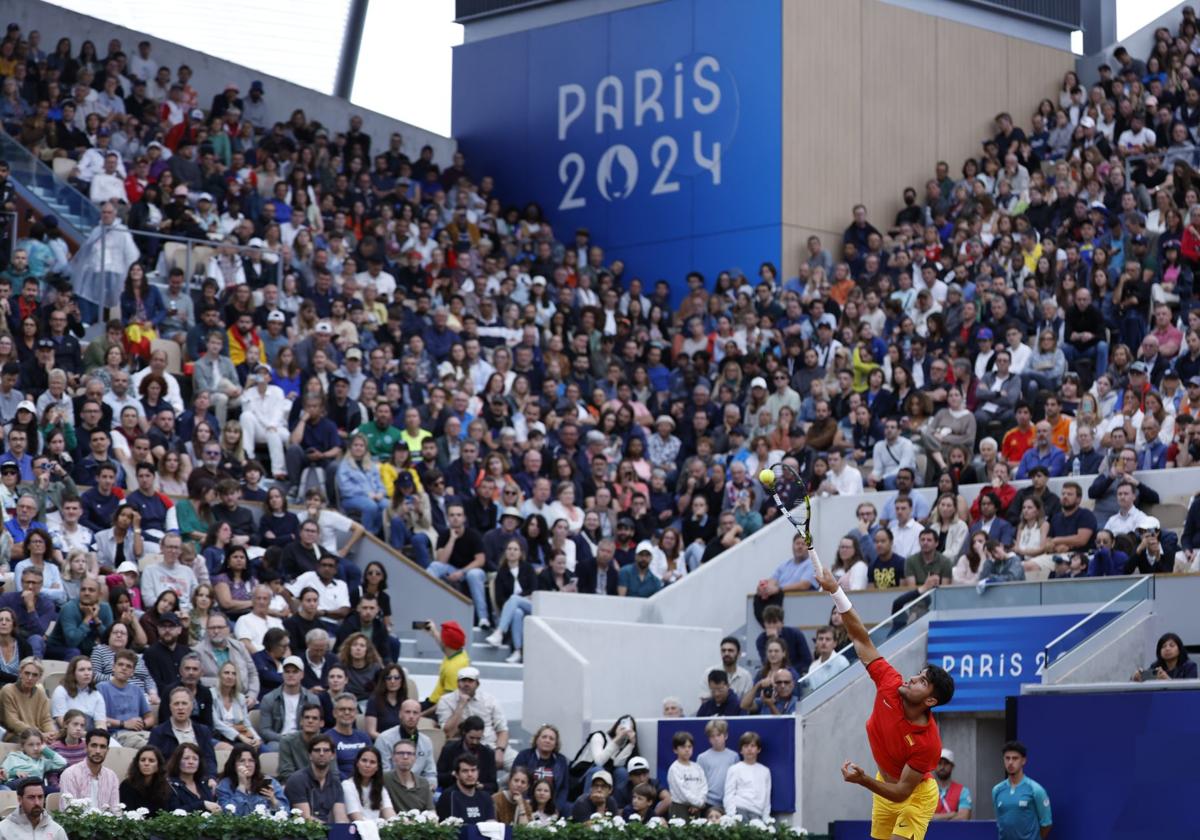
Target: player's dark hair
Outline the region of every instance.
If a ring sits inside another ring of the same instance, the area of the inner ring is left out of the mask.
[[[951,701],[955,688],[953,677],[942,667],[929,663],[926,668],[926,677],[932,689],[932,694],[937,700],[939,706],[945,706]]]
[[[1021,742],[1016,740],[1012,740],[1005,743],[1002,749],[1002,755],[1011,752],[1015,752],[1024,758],[1027,757],[1027,747]]]

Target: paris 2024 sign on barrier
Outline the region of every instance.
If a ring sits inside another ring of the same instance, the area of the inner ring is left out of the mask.
[[[466,43],[455,50],[453,130],[473,174],[494,173],[499,195],[538,202],[554,224],[557,239],[570,244],[575,227],[587,227],[612,258],[620,258],[650,286],[660,277],[682,289],[686,272],[695,268],[710,277],[721,269],[737,267],[753,277],[761,260],[778,260],[780,247],[781,95],[780,5],[777,0],[749,3],[714,0],[670,0]]]

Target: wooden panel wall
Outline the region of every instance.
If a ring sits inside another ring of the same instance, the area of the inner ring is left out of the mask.
[[[993,133],[992,117],[1007,109],[1023,128],[1040,98],[1054,95],[1063,72],[1075,63],[1070,53],[908,10],[876,0],[787,0],[783,5],[783,88],[782,235],[783,271],[794,274],[807,236],[815,232],[835,254],[855,203],[864,203],[876,227],[888,227],[900,206],[903,188],[911,184],[921,193],[938,160],[946,160],[956,174],[966,156],[979,154],[981,141]]]

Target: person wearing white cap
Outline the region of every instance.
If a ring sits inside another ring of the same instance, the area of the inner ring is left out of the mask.
[[[593,816],[606,813],[615,815],[620,811],[616,801],[613,797],[613,780],[611,774],[605,770],[600,770],[592,776],[589,789],[580,795],[572,805],[570,816],[571,822],[582,823],[588,822]]]
[[[1138,529],[1137,535],[1140,539],[1130,562],[1123,572],[1127,574],[1140,574],[1171,573],[1175,571],[1175,563],[1176,551],[1174,547],[1169,548],[1163,544],[1161,537],[1161,525],[1156,517],[1146,516]]]
[[[217,251],[208,261],[205,274],[206,278],[215,280],[218,284],[220,292],[246,283],[246,279],[242,259],[236,247],[236,240],[227,237],[220,244]],[[211,196],[207,193],[201,193],[196,197],[197,202],[206,199],[211,203]]]
[[[302,708],[311,705],[321,708],[318,697],[303,686],[304,663],[300,656],[292,655],[285,658],[282,663],[282,684],[265,695],[260,703],[260,722],[258,728],[264,742],[262,750],[266,752],[279,751],[282,738],[301,729]],[[322,721],[324,713],[319,713]]]
[[[266,442],[270,455],[271,469],[276,481],[286,481],[288,475],[285,451],[290,439],[288,416],[293,401],[287,399],[280,387],[271,383],[271,371],[268,365],[261,363],[254,367],[247,381],[247,389],[242,396],[242,413],[240,418],[243,446],[247,460],[254,459],[256,445]]]
[[[467,718],[478,717],[484,722],[484,731],[481,743],[495,753],[495,765],[497,769],[510,769],[517,754],[508,744],[509,738],[507,719],[496,698],[480,688],[480,673],[473,665],[458,670],[456,691],[445,694],[436,703],[436,714],[439,726],[444,730],[447,738],[460,737],[459,727]]]
[[[676,424],[674,419],[668,414],[664,414],[657,417],[655,421],[656,434],[650,436],[647,445],[647,457],[652,466],[662,468],[670,474],[676,471],[676,464],[682,447],[681,440],[674,435]]]
[[[971,820],[973,803],[969,788],[962,784],[951,779],[955,764],[955,755],[949,748],[943,748],[935,772],[938,789],[938,803],[932,817],[933,821],[960,820]]]
[[[644,540],[637,545],[634,564],[630,564],[621,569],[618,578],[618,594],[623,597],[638,597],[647,598],[659,591],[662,587],[662,583],[649,569],[655,550],[654,544],[648,540]]]

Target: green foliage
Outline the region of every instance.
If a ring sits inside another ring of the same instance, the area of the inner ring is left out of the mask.
[[[74,807],[54,815],[72,840],[325,840],[327,831],[324,825],[304,820],[296,815],[261,813],[239,817],[223,812],[213,814],[201,813],[163,812],[151,818],[140,812],[109,814]],[[514,829],[514,840],[589,840],[798,840],[809,837],[806,832],[780,823],[763,824],[758,822],[742,824],[729,819],[719,823],[653,820],[650,824],[616,819],[599,819],[587,824],[571,823],[561,820],[553,825],[541,827],[521,826]],[[380,824],[380,840],[457,840],[461,821],[451,819],[439,824],[434,816],[411,812]]]

